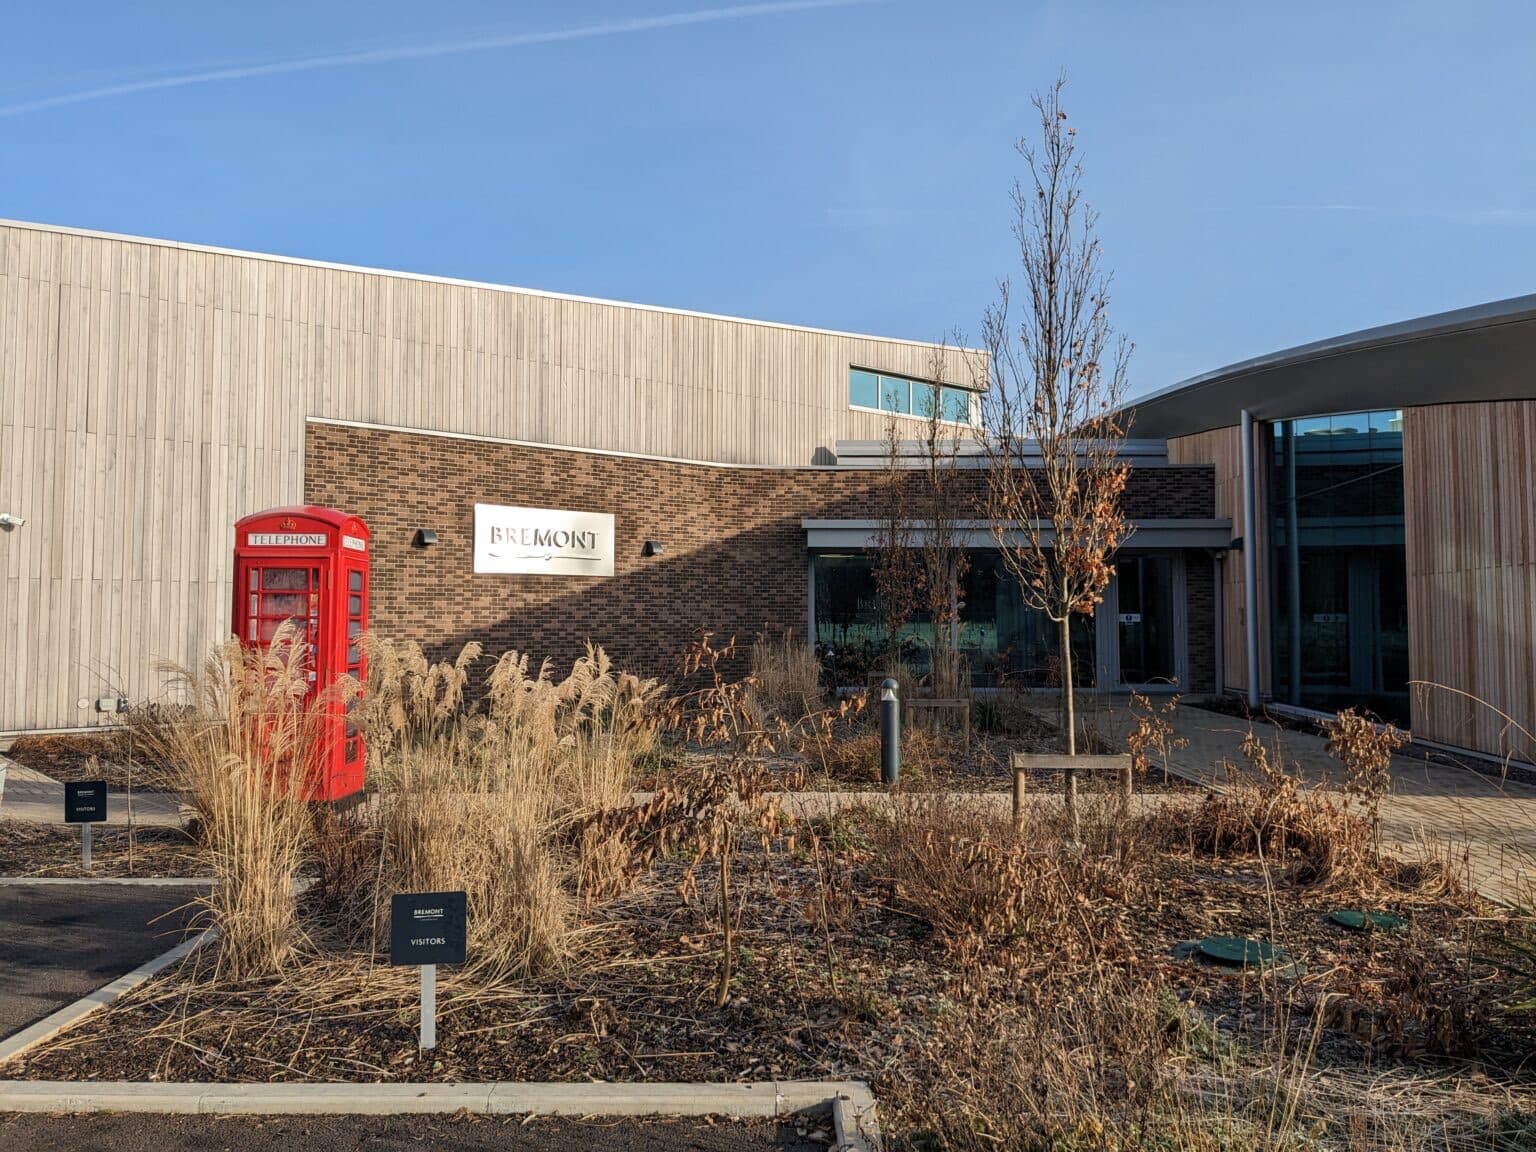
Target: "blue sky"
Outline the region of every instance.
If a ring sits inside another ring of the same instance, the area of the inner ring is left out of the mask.
[[[300,3],[11,5],[0,42],[0,216],[914,338],[975,331],[998,278],[1013,272],[1006,189],[1019,167],[1011,141],[1032,126],[1028,97],[1063,71],[1114,286],[1113,319],[1137,343],[1132,390],[1141,392],[1235,360],[1327,335],[1536,290],[1536,152],[1529,118],[1536,99],[1536,5],[1525,2],[1058,3],[909,0],[733,6],[726,0]]]

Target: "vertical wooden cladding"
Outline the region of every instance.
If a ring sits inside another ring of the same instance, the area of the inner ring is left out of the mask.
[[[0,509],[28,518],[27,526],[0,535],[0,730],[80,724],[94,717],[76,701],[121,692],[142,700],[158,692],[160,658],[195,664],[224,630],[233,520],[253,510],[302,499],[304,418],[313,416],[731,464],[806,465],[838,439],[878,437],[883,418],[847,409],[847,370],[852,363],[919,377],[931,373],[931,346],[293,262],[30,226],[0,225]],[[961,352],[949,352],[945,377],[958,384],[972,379]]]
[[[1412,697],[1413,731],[1419,738],[1530,760],[1536,752],[1529,737],[1513,726],[1536,732],[1536,472],[1536,401],[1410,407],[1403,413],[1410,678],[1460,690],[1476,700],[1436,687],[1416,688]]]
[[[1209,464],[1215,467],[1215,513],[1218,518],[1231,518],[1233,537],[1248,541],[1243,494],[1240,427],[1234,426],[1171,439],[1167,443],[1170,464]],[[1224,687],[1237,690],[1247,690],[1246,605],[1243,557],[1240,551],[1229,552],[1222,564],[1222,659]],[[1269,661],[1267,657],[1267,623],[1264,617],[1264,585],[1267,566],[1264,550],[1265,528],[1259,525],[1260,562],[1258,567],[1260,599],[1260,693],[1269,691]],[[1265,457],[1255,449],[1256,468]],[[1263,490],[1261,484],[1259,507],[1263,508]]]

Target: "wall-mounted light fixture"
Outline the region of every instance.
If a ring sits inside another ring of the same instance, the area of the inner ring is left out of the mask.
[[[646,540],[642,550],[642,554],[647,557],[652,557],[660,555],[664,552],[664,546],[661,542],[654,540]]]
[[[419,528],[415,532],[412,543],[414,547],[424,548],[438,544],[438,535],[435,529]]]
[[[23,526],[26,524],[26,519],[7,512],[5,513],[0,513],[0,527],[9,530]]]

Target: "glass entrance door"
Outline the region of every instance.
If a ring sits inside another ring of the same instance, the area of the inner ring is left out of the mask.
[[[1173,562],[1170,556],[1149,555],[1121,559],[1116,566],[1120,682],[1127,685],[1173,683],[1176,678],[1173,608]]]

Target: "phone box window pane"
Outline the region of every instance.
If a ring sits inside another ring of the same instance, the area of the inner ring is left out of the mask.
[[[348,603],[348,609],[349,615],[356,616],[360,616],[362,612],[362,597],[359,595],[350,595]]]
[[[269,590],[307,591],[309,586],[309,570],[304,568],[268,568],[263,571],[263,583],[265,588]]]
[[[263,615],[299,615],[306,612],[308,597],[301,593],[274,594],[269,592],[263,596]]]
[[[363,588],[363,574],[359,571],[354,570],[349,573],[349,590],[355,592],[361,592]]]

